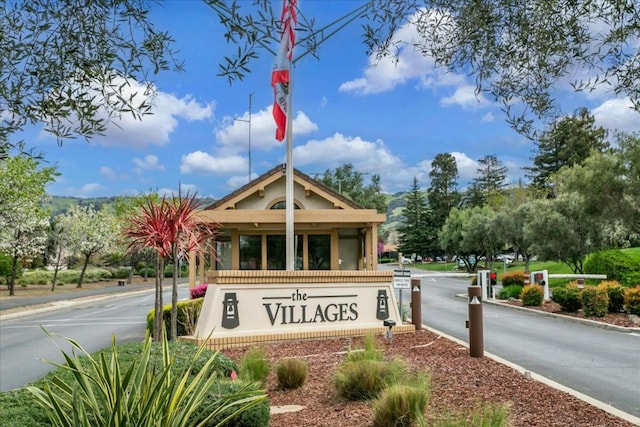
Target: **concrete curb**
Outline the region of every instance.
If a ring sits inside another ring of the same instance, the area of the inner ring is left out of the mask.
[[[488,299],[483,302],[499,306],[531,313],[532,312],[537,315],[543,315],[549,317],[553,317],[589,325],[594,327],[628,333],[640,333],[640,327],[626,327],[585,319],[554,313],[545,312],[540,310],[533,310],[528,308],[516,306],[504,303],[494,299]],[[468,298],[466,294],[458,294],[459,297]]]
[[[605,411],[619,418],[636,425],[640,426],[640,418],[620,410],[610,405],[570,388],[565,386],[516,364],[501,358],[488,352],[484,351],[484,355],[497,362],[513,369],[525,376],[534,380],[542,383],[560,391],[565,392],[597,408]],[[422,328],[445,338],[469,349],[469,343],[422,324]]]

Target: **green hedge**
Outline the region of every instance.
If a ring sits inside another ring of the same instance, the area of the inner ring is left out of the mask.
[[[631,256],[619,250],[604,250],[606,251],[595,252],[589,255],[585,261],[584,266],[584,272],[588,274],[606,274],[608,280],[615,280],[624,285],[636,285],[632,281],[640,277],[640,267]]]
[[[197,298],[184,301],[179,301],[177,305],[177,332],[178,336],[191,335],[192,331],[189,330],[190,327],[195,327],[203,302],[203,298]],[[171,326],[171,304],[163,305],[163,320],[167,336],[170,336]],[[147,329],[150,335],[153,336],[153,324],[155,313],[155,308],[149,311],[147,318]]]

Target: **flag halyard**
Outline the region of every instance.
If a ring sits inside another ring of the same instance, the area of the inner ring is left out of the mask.
[[[282,30],[281,39],[272,73],[271,84],[274,90],[274,98],[273,115],[276,125],[276,139],[281,142],[285,137],[287,130],[287,115],[292,113],[288,111],[288,99],[290,79],[290,71],[295,41],[295,26],[297,22],[297,18],[295,8],[297,0],[284,0],[283,9],[281,19]]]

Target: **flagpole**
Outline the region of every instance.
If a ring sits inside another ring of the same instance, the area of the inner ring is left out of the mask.
[[[295,270],[294,234],[294,177],[292,147],[292,118],[293,114],[292,101],[292,70],[289,69],[290,77],[288,86],[287,103],[286,148],[286,240],[286,270],[291,271]]]

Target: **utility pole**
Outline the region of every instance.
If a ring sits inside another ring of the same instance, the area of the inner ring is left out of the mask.
[[[246,122],[249,124],[248,145],[248,182],[250,182],[252,178],[252,174],[251,147],[251,127],[252,105],[252,99],[253,93],[249,93],[248,116],[248,120],[242,119],[233,119],[236,121]]]

